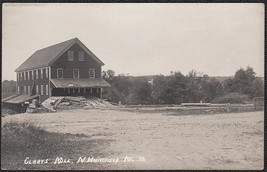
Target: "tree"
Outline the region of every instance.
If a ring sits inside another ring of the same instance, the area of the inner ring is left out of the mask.
[[[104,71],[103,70],[102,75],[103,79],[104,79],[111,84],[113,79],[114,79],[115,75],[115,71],[108,69],[110,70]]]
[[[133,79],[130,89],[130,93],[127,97],[126,102],[129,104],[150,104],[151,102],[151,95],[152,91],[151,86],[146,79],[135,79],[134,81]]]
[[[251,67],[248,66],[246,69],[241,68],[235,73],[234,78],[226,80],[224,84],[224,88],[228,93],[233,92],[235,92],[243,94],[248,95],[251,100],[254,96],[258,96],[262,95],[263,97],[263,91],[264,89],[263,82],[257,78],[256,79],[256,74]]]
[[[16,81],[10,80],[11,81],[5,80],[3,81],[2,82],[2,89],[1,87],[2,91],[2,98],[3,98],[16,94]]]
[[[11,81],[5,80],[2,82],[2,91],[5,92],[16,92],[16,81],[10,80]]]
[[[152,103],[157,104],[162,104],[164,103],[163,96],[165,91],[167,87],[166,77],[162,75],[159,75],[154,78],[153,83],[151,95]]]

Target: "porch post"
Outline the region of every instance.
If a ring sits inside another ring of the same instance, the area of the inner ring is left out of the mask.
[[[102,100],[102,88],[100,88],[100,97]]]

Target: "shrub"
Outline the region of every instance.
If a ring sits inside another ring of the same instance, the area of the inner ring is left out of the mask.
[[[248,96],[243,94],[237,93],[227,93],[229,94],[225,94],[225,95],[218,98],[214,99],[213,103],[249,103],[250,101]]]

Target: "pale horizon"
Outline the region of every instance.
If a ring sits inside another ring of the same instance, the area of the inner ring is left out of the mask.
[[[252,3],[246,4],[161,4],[47,4],[14,4],[4,3],[3,8],[2,33],[2,80],[16,80],[16,74],[14,70],[18,67],[37,50],[77,37],[100,59],[105,63],[102,70],[114,70],[116,75],[124,73],[132,76],[161,75],[169,75],[171,71],[179,71],[186,76],[192,70],[211,76],[233,76],[238,69],[249,66],[253,68],[258,77],[264,77],[264,4],[256,4]]]

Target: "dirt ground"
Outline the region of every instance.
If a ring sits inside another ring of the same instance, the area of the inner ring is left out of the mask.
[[[77,109],[73,110],[65,111],[55,113],[37,114],[20,114],[7,116],[2,119],[2,124],[9,121],[26,122],[30,122],[47,130],[53,132],[77,134],[83,134],[88,135],[91,140],[98,139],[110,142],[101,148],[109,153],[100,158],[119,158],[119,163],[111,163],[104,167],[110,169],[218,169],[239,170],[243,169],[252,170],[258,170],[263,169],[264,159],[263,144],[264,146],[264,111],[254,112],[205,115],[194,115],[178,116],[171,113],[146,113],[128,112],[113,110],[108,110]],[[89,157],[93,155],[86,154],[78,156]],[[90,162],[86,168],[90,169]],[[130,157],[134,158],[134,162],[131,161]],[[79,163],[76,168],[79,169]]]

